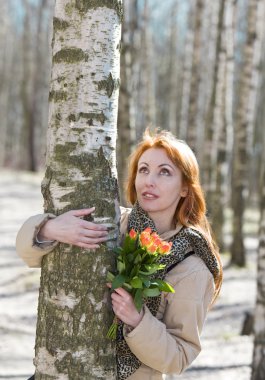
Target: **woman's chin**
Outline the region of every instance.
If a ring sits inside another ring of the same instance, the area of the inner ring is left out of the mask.
[[[153,212],[158,211],[156,205],[151,203],[150,201],[139,201],[139,204],[142,209],[146,212]]]

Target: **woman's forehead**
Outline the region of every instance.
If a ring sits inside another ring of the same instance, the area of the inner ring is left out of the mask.
[[[165,149],[161,148],[149,148],[140,156],[138,164],[143,162],[147,163],[151,163],[160,165],[164,163],[166,164],[167,163],[175,166],[175,165],[169,157]]]

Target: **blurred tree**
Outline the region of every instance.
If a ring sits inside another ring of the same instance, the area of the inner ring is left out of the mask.
[[[168,115],[168,128],[173,134],[177,135],[178,123],[178,107],[179,91],[181,87],[177,81],[179,68],[176,61],[177,55],[178,37],[177,18],[179,5],[177,0],[173,5],[171,10],[170,21],[169,44],[169,54],[168,52],[169,60],[168,71],[167,73],[169,80],[167,84],[168,86],[168,109],[167,107]]]
[[[0,61],[0,106],[1,116],[0,131],[1,135],[0,144],[0,167],[4,166],[5,162],[6,154],[6,147],[8,136],[8,129],[7,116],[8,105],[10,98],[10,78],[11,80],[10,72],[10,68],[12,60],[13,50],[13,38],[11,21],[10,16],[8,2],[0,2],[0,12],[1,16],[0,29],[0,48],[1,52]]]
[[[248,152],[248,129],[254,130],[251,124],[253,123],[253,112],[255,112],[255,103],[253,104],[252,97],[257,90],[257,86],[253,89],[253,77],[255,70],[254,64],[255,48],[259,35],[257,32],[258,10],[259,0],[249,0],[248,4],[247,19],[247,34],[245,44],[244,44],[242,69],[239,75],[239,85],[237,103],[235,111],[234,130],[234,137],[233,135],[234,147],[233,153],[232,194],[233,226],[231,252],[231,262],[239,266],[245,266],[245,250],[243,238],[243,222],[246,198],[246,192],[248,188],[248,175],[247,177],[249,155]]]
[[[151,126],[156,126],[155,93],[155,88],[154,65],[152,64],[154,61],[154,51],[153,36],[151,32],[151,4],[149,0],[144,0],[144,6],[142,20],[141,38],[140,55],[140,64],[141,68],[139,72],[139,90],[137,102],[137,106],[140,112],[137,112],[136,128],[137,138],[141,137],[146,127]]]
[[[41,0],[38,6],[37,12],[36,31],[35,39],[34,44],[35,48],[33,62],[34,60],[34,66],[32,76],[32,89],[29,98],[29,109],[28,128],[29,132],[28,139],[28,143],[29,165],[28,169],[31,171],[36,171],[38,168],[37,154],[38,150],[36,138],[36,130],[38,129],[38,125],[39,119],[41,102],[40,101],[40,96],[42,89],[43,84],[42,79],[43,69],[42,71],[43,59],[42,39],[43,33],[44,13],[48,4],[48,0]]]
[[[187,136],[186,138],[189,145],[194,149],[196,148],[197,131],[196,124],[196,119],[198,111],[199,88],[201,77],[200,66],[202,47],[201,49],[202,39],[202,34],[203,14],[204,10],[205,2],[204,0],[196,0],[195,5],[193,17],[194,17],[193,24],[193,41],[192,54],[191,71],[191,75],[189,97],[189,108],[187,120],[188,125],[187,130]]]
[[[255,332],[253,358],[252,373],[251,380],[263,380],[265,377],[265,317],[264,319],[265,311],[265,163],[265,155],[263,155],[262,185],[261,188],[262,193],[260,204],[261,215],[260,224],[259,240],[258,263],[257,286],[257,296],[255,314],[254,330]],[[264,143],[265,145],[265,138]]]
[[[127,160],[135,141],[136,130],[135,117],[135,104],[136,98],[134,82],[135,78],[135,68],[138,66],[136,60],[139,59],[136,39],[139,32],[138,17],[138,0],[126,0],[124,3],[124,16],[122,30],[121,61],[121,80],[119,101],[118,114],[118,132],[117,151],[118,175],[121,200],[121,204],[125,206],[126,204],[126,199],[124,191],[124,185],[126,180],[127,166]]]
[[[262,49],[263,54],[261,68],[261,78],[260,93],[258,107],[258,117],[255,124],[262,126],[259,130],[258,139],[259,143],[262,148],[259,155],[260,159],[258,167],[259,171],[257,172],[258,182],[257,180],[260,197],[259,196],[260,213],[259,245],[258,254],[257,277],[257,290],[255,314],[254,325],[254,335],[255,333],[253,354],[252,373],[251,380],[261,380],[265,378],[265,317],[264,319],[265,311],[265,234],[265,152],[264,148],[265,144],[265,109],[264,105],[265,95],[265,48]],[[265,5],[263,1],[263,9],[258,9],[261,14],[265,14]],[[265,47],[265,39],[263,39],[263,47]]]
[[[187,34],[186,32],[185,48],[183,62],[183,68],[182,77],[183,75],[182,84],[183,88],[182,89],[182,97],[180,118],[179,127],[179,138],[184,139],[182,140],[187,140],[188,134],[188,122],[189,106],[191,86],[192,74],[192,63],[194,39],[194,27],[193,22],[195,9],[195,5],[194,0],[190,4],[188,17]]]
[[[206,123],[204,159],[202,164],[203,170],[204,185],[207,192],[207,203],[210,217],[217,241],[221,249],[223,249],[224,198],[222,185],[225,180],[223,176],[223,165],[227,159],[226,154],[226,121],[225,117],[226,113],[226,99],[227,93],[231,93],[228,87],[233,86],[232,81],[228,82],[226,80],[227,62],[228,58],[227,47],[227,29],[232,26],[227,24],[226,17],[226,13],[231,12],[233,15],[233,8],[230,1],[222,0],[219,4],[217,23],[216,43],[215,52],[215,63],[213,72],[213,76],[210,102],[208,104],[208,109]]]
[[[49,127],[47,141],[46,171],[42,186],[46,212],[50,212],[57,215],[71,209],[78,209],[95,206],[94,222],[109,224],[112,229],[113,241],[117,235],[119,214],[115,151],[117,114],[122,7],[121,1],[113,1],[108,3],[104,0],[98,0],[92,3],[83,1],[56,0],[53,29],[52,71],[50,97]],[[113,317],[107,301],[108,292],[105,285],[107,270],[113,266],[114,258],[103,245],[95,253],[60,243],[52,253],[44,257],[42,266],[35,353],[36,379],[60,378],[79,379],[115,379],[116,365],[113,343],[105,337]],[[108,242],[108,248],[113,247],[114,242]]]

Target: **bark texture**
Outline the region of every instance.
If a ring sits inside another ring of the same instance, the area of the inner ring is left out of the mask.
[[[239,80],[239,92],[238,103],[235,112],[234,139],[233,166],[233,192],[232,197],[233,219],[233,240],[231,248],[232,263],[241,266],[245,266],[245,249],[243,239],[243,221],[245,206],[247,184],[248,154],[248,130],[253,127],[251,126],[253,118],[252,116],[253,110],[252,100],[253,94],[253,77],[255,57],[255,47],[257,40],[258,4],[262,1],[256,0],[250,0],[248,5],[247,26],[247,34],[243,54],[243,65]]]
[[[258,113],[259,117],[256,121],[257,125],[256,127],[258,131],[258,127],[263,125],[263,129],[259,128],[261,132],[257,137],[260,144],[260,162],[257,173],[260,173],[260,176],[257,176],[259,180],[260,204],[261,217],[260,220],[259,243],[257,279],[257,294],[255,314],[254,331],[255,336],[254,343],[252,370],[252,375],[251,380],[261,380],[265,378],[265,152],[264,148],[265,142],[265,131],[264,126],[265,120],[264,100],[265,88],[265,51],[263,48],[262,72],[261,70],[262,77],[260,89],[260,94],[258,108],[259,112]],[[263,41],[263,47],[265,47],[265,38]],[[264,3],[263,12],[265,11],[265,5]]]
[[[265,378],[265,166],[264,164],[265,156],[263,153],[263,165],[262,184],[261,189],[262,193],[260,205],[261,207],[260,233],[260,237],[258,257],[258,266],[257,289],[257,296],[255,314],[255,318],[254,329],[255,335],[253,356],[252,373],[251,380],[261,380]],[[263,139],[264,144],[265,143],[265,139]]]
[[[108,223],[113,241],[93,252],[62,244],[43,259],[39,303],[35,357],[36,379],[116,379],[115,353],[113,343],[106,339],[106,334],[113,317],[105,284],[107,271],[113,267],[113,255],[107,250],[115,244],[118,229],[119,211],[115,153],[118,100],[119,70],[122,6],[121,1],[88,1],[56,0],[53,24],[52,74],[51,78],[49,124],[47,144],[46,171],[42,186],[46,212],[51,212],[57,215],[68,210],[96,206],[96,211],[92,218],[96,223]]]

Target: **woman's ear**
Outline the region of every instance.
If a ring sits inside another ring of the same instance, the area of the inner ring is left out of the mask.
[[[183,185],[180,195],[185,198],[188,194],[188,186],[187,185]]]

